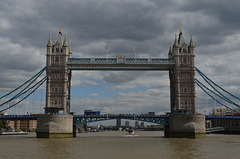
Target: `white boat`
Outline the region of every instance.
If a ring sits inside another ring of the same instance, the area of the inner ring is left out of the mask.
[[[29,133],[27,132],[4,132],[0,133],[0,135],[27,135]]]

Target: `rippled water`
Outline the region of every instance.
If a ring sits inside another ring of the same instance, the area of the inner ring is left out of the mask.
[[[180,159],[240,159],[240,135],[218,135],[210,134],[204,139],[195,139],[163,138],[163,132],[158,131],[154,132],[146,132],[142,131],[136,132],[136,136],[125,136],[126,132],[113,132],[109,131],[107,132],[83,133],[77,134],[77,138],[67,138],[41,139],[35,138],[35,134],[8,136],[0,136],[0,159],[4,158],[39,159],[107,159]]]

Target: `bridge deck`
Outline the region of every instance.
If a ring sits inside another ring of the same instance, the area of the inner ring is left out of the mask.
[[[169,70],[174,68],[175,63],[174,59],[170,58],[165,59],[157,58],[127,58],[123,57],[121,58],[118,57],[114,58],[69,58],[67,64],[69,69],[74,70],[137,70],[141,71],[152,70],[150,71],[159,70]]]
[[[156,123],[165,122],[168,117],[167,115],[156,115],[154,116],[142,114],[105,114],[101,115],[74,115],[73,119],[79,122],[85,122],[83,123],[90,122],[94,122],[98,121],[115,119],[119,118],[122,119],[139,120],[148,122],[152,122]],[[37,115],[2,115],[4,116],[0,116],[0,120],[37,120]],[[205,118],[207,120],[217,119],[226,120],[240,120],[240,116],[222,116],[206,115]]]

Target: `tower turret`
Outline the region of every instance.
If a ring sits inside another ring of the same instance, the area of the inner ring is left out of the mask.
[[[171,98],[171,112],[174,113],[188,113],[195,114],[196,112],[196,101],[195,96],[196,98],[195,87],[195,49],[192,38],[191,36],[190,43],[188,46],[185,42],[181,28],[180,29],[179,36],[178,40],[175,35],[175,41],[173,47],[173,51],[172,58],[174,58],[176,64],[175,65],[174,69],[169,71],[169,74],[171,86],[170,90]]]
[[[63,46],[67,47],[68,46],[67,35],[68,34],[65,34],[64,43],[63,41]]]
[[[67,39],[66,35],[63,43],[61,28],[60,26],[58,37],[54,45],[51,44],[51,37],[50,35],[47,47],[47,67],[46,74],[47,72],[46,99],[46,103],[45,112],[46,114],[69,113],[70,109],[70,103],[69,105],[70,97],[70,88],[71,72],[68,68],[67,66],[67,62],[69,57],[69,51],[70,49],[67,40]]]
[[[170,59],[172,56],[173,51],[172,46],[172,42],[170,42],[169,53],[168,55]]]
[[[49,39],[47,45],[47,53],[46,64],[47,66],[51,64],[51,56],[50,56],[52,53],[52,48],[53,46],[51,38],[51,33],[49,33]]]
[[[52,46],[51,33],[49,33],[49,39],[47,45],[48,47],[52,47]]]

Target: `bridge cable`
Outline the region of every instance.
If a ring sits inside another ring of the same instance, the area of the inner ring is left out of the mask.
[[[231,104],[232,104],[238,107],[240,107],[240,105],[239,105],[234,102],[233,102],[229,99],[227,97],[224,96],[224,97],[221,96],[211,90],[211,89],[208,88],[202,83],[199,80],[195,79],[195,81],[202,85],[201,85],[212,93],[222,99]],[[226,97],[224,98],[224,97]]]
[[[46,81],[47,77],[46,76],[42,79],[37,83],[38,84],[33,85],[38,87],[34,88],[34,90],[32,91],[22,99],[16,103],[12,105],[7,108],[0,110],[0,112],[2,112],[11,108],[15,106],[24,100],[33,93]]]
[[[34,80],[32,81],[22,90],[17,94],[10,99],[5,102],[1,104],[0,103],[0,107],[5,104],[17,98],[23,94],[27,92],[25,91],[31,84],[37,80],[39,76],[43,73],[44,69],[42,70],[33,77],[36,79],[30,78]],[[27,84],[26,81],[24,85]],[[30,81],[29,79],[28,82]],[[17,90],[16,88],[15,90]]]
[[[222,88],[218,85],[216,84],[205,75],[199,70],[197,68],[197,70],[201,72],[198,72],[205,81],[216,91],[226,100],[230,103],[238,107],[240,107],[240,105],[237,104],[225,96],[220,92],[210,83],[209,82],[208,80],[210,80],[210,82],[211,82],[222,90],[224,90],[224,92],[229,93],[227,94],[231,94],[231,96],[234,96],[235,98],[239,98],[235,96],[228,92]]]
[[[21,94],[24,94],[33,88],[37,86],[38,89],[39,86],[42,85],[43,82],[45,82],[46,79],[46,76],[44,78],[37,83],[35,85],[28,89],[28,90]],[[12,106],[9,106],[10,109],[12,107],[21,102],[22,101],[27,98],[28,96],[31,95],[36,89],[34,89],[34,91],[30,92],[30,94],[25,96],[24,98]],[[40,85],[39,86],[37,86],[40,83]],[[43,81],[43,82],[42,81]],[[4,110],[5,110],[5,109]],[[0,111],[1,112],[1,111]]]
[[[233,102],[226,97],[213,86],[210,82],[212,82],[214,85],[214,82],[212,81],[208,82],[210,81],[206,80],[210,78],[208,78],[200,71],[201,72],[198,72],[203,79],[216,91],[224,98],[227,100],[229,100],[229,102]]]
[[[231,96],[239,100],[240,100],[240,98],[227,91],[214,82],[210,79],[196,67],[195,67],[198,73],[202,76],[203,76],[216,86]]]
[[[231,110],[235,112],[240,113],[239,111],[235,110],[227,106],[212,96],[212,95],[209,94],[198,82],[196,81],[196,84],[207,94],[213,99],[217,102],[223,106],[229,108]],[[196,79],[195,79],[196,80]]]
[[[45,67],[41,70],[31,78],[27,81],[15,89],[6,94],[1,97],[0,98],[1,99],[9,95],[17,90],[26,84],[40,74],[44,73],[42,72],[46,70],[46,67]]]

